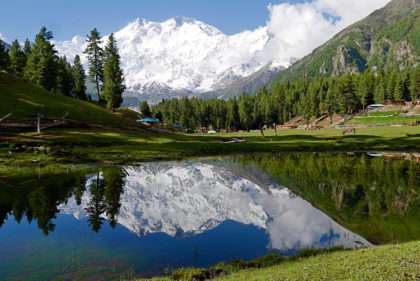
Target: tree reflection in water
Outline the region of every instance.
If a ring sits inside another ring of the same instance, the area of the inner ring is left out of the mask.
[[[59,206],[66,203],[71,197],[74,197],[79,206],[82,202],[82,196],[89,191],[91,200],[86,210],[89,214],[89,224],[92,230],[96,232],[100,230],[104,220],[103,215],[107,217],[111,226],[114,227],[117,225],[117,217],[120,207],[120,198],[123,191],[126,176],[123,168],[117,167],[105,167],[95,172],[94,180],[88,181],[92,172],[91,168],[82,169],[69,172],[66,170],[60,170],[52,172],[47,168],[43,171],[39,172],[35,175],[33,169],[23,169],[14,175],[6,178],[5,185],[0,190],[0,227],[5,223],[9,216],[13,216],[18,224],[25,217],[30,224],[35,219],[39,228],[46,235],[54,231],[55,227],[54,220],[60,211]]]

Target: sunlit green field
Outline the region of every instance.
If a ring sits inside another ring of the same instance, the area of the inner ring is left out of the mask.
[[[313,281],[330,280],[358,280],[362,281],[375,280],[387,280],[391,281],[404,280],[420,280],[420,243],[417,242],[408,244],[382,247],[357,251],[328,254],[300,261],[256,271],[245,271],[215,280],[250,281],[255,280],[279,280],[298,281],[309,280]]]
[[[420,134],[420,126],[403,126],[399,127],[379,126],[381,127],[376,127],[356,129],[356,136],[372,136],[390,138],[399,137],[403,137],[407,136],[411,134]],[[324,129],[320,130],[288,129],[280,129],[276,131],[272,129],[264,131],[264,136],[269,137],[300,136],[311,136],[324,138],[331,137],[342,137],[344,130],[342,129]],[[262,137],[261,131],[257,130],[248,132],[243,131],[232,133],[221,133],[213,135],[205,134],[198,134],[199,136],[218,137]]]
[[[274,131],[266,131],[263,138],[260,132],[244,132],[209,135],[195,135],[167,134],[148,132],[136,132],[120,130],[88,129],[65,129],[44,131],[40,136],[34,133],[0,134],[0,163],[4,165],[17,164],[29,164],[33,162],[45,162],[54,163],[58,162],[83,163],[129,163],[156,160],[171,160],[191,157],[240,153],[287,151],[330,151],[381,150],[420,151],[420,127],[405,126],[407,127],[381,127],[356,130],[356,135],[343,135],[343,130],[331,129],[316,131],[294,130],[279,130],[276,137]],[[233,138],[243,139],[242,143],[225,143]]]
[[[373,112],[366,114],[368,115],[357,116],[350,121],[349,124],[358,124],[362,125],[375,124],[411,124],[415,123],[420,120],[420,116],[405,116],[399,111],[389,111],[385,112]]]
[[[408,244],[398,245],[384,246],[353,251],[347,251],[327,253],[307,258],[302,258],[287,262],[283,262],[277,265],[260,269],[242,270],[213,279],[219,281],[325,281],[329,280],[340,281],[375,281],[380,280],[387,281],[420,280],[420,242],[406,243]],[[193,278],[199,271],[190,270],[184,273],[185,279],[177,279],[186,281],[201,280]],[[148,279],[155,281],[174,280],[174,279],[162,277],[160,278]]]

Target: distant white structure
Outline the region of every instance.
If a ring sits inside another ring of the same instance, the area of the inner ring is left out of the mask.
[[[368,110],[375,110],[384,108],[384,105],[382,104],[373,104],[368,106]]]

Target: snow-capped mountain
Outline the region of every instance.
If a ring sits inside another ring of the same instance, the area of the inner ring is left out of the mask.
[[[128,167],[125,187],[121,199],[121,207],[118,217],[118,223],[137,235],[146,235],[152,233],[165,233],[171,236],[194,235],[203,233],[229,220],[265,229],[270,239],[269,248],[285,251],[296,250],[311,247],[322,247],[341,246],[351,248],[371,245],[366,240],[342,227],[304,200],[296,196],[286,188],[274,184],[259,173],[243,169],[238,166],[231,166],[222,161],[196,161],[192,162],[148,163],[137,167]],[[69,200],[67,204],[60,206],[61,213],[71,215],[79,219],[87,218],[86,208],[91,198],[88,191],[82,198],[82,202],[79,207],[74,199]]]
[[[154,22],[141,19],[137,19],[115,33],[120,51],[128,92],[135,95],[154,96],[159,95],[163,97],[199,95],[208,92],[213,92],[228,87],[233,83],[264,69],[271,71],[279,69],[274,63],[264,56],[264,51],[271,37],[266,27],[262,27],[252,31],[247,31],[230,36],[223,33],[216,28],[197,20],[180,17],[176,17],[163,22]],[[56,47],[61,55],[66,55],[70,60],[77,54],[82,54],[86,44],[84,37],[76,36],[71,41],[55,42]]]

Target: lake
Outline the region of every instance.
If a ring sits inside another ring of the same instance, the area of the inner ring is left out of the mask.
[[[130,166],[94,166],[90,165],[31,167],[16,169],[5,175],[0,175],[0,280],[112,280],[137,276],[151,276],[163,274],[179,267],[204,267],[237,259],[250,260],[272,252],[292,256],[305,249],[320,249],[337,247],[350,248],[368,247],[373,245],[402,242],[420,239],[420,167],[416,155],[393,153],[383,154],[347,153],[283,153],[279,154],[255,154],[171,162],[142,163]]]

